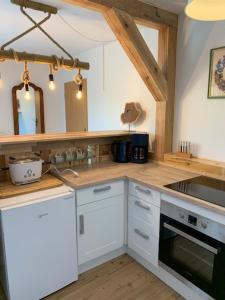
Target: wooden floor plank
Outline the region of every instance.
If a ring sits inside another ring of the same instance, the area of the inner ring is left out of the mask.
[[[99,266],[79,276],[79,281],[70,285],[63,289],[47,297],[42,300],[157,300],[184,300],[177,293],[166,285],[151,273],[127,255],[124,255]],[[0,290],[0,300],[7,300],[4,296],[2,290]]]

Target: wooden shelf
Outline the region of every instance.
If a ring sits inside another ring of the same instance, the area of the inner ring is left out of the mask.
[[[25,144],[37,143],[52,142],[62,141],[92,139],[107,138],[128,136],[132,133],[131,132],[125,131],[98,131],[94,132],[78,132],[56,133],[50,133],[31,135],[24,135],[16,136],[18,135],[6,136],[0,136],[0,148],[4,146],[10,145]]]

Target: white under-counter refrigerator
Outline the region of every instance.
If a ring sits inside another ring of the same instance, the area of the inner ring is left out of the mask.
[[[56,291],[77,280],[78,276],[77,262],[76,217],[75,194],[71,188],[64,186],[60,187],[3,200],[8,205],[0,210],[1,224],[1,278],[7,296],[9,300],[38,300]]]

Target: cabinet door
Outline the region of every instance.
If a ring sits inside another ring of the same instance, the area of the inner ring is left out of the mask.
[[[6,264],[10,300],[37,300],[61,288],[77,279],[76,229],[75,197],[74,193],[67,194],[67,196],[29,205],[8,209],[1,211],[1,220],[3,232]]]
[[[106,199],[78,207],[77,213],[78,213],[77,219],[78,221],[78,263],[79,265],[108,253],[114,250],[118,249],[122,247],[124,243],[124,195],[118,196]]]

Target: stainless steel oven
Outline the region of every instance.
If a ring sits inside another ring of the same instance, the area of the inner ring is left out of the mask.
[[[159,256],[160,265],[168,271],[189,282],[217,300],[225,300],[225,225],[223,225],[169,203],[162,201],[161,207],[160,228],[160,233]]]

